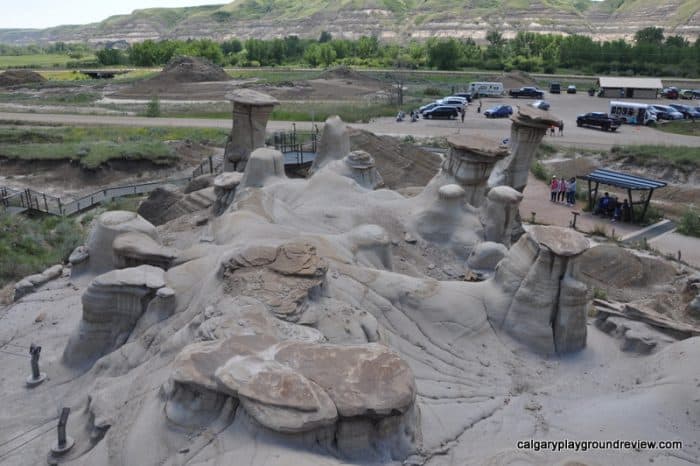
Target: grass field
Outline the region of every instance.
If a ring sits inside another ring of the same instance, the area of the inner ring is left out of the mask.
[[[667,164],[685,171],[695,170],[700,168],[700,147],[669,146],[657,145],[638,145],[636,146],[614,146],[610,152],[612,157],[619,158],[631,158],[640,165],[656,165]]]
[[[18,56],[8,55],[0,55],[0,68],[2,69],[22,67],[33,68],[65,67],[67,63],[76,60],[66,55],[60,54],[38,54],[34,55],[22,55]],[[85,56],[80,59],[80,61],[94,60],[96,56]]]
[[[166,141],[185,140],[222,146],[228,135],[228,131],[221,129],[159,128],[87,127],[26,127],[6,126],[0,128],[0,157],[11,159],[31,161],[50,160],[72,160],[78,162],[83,168],[94,169],[110,160],[146,160],[156,164],[167,165],[175,162],[178,158]]]
[[[74,219],[55,217],[29,218],[19,215],[11,215],[0,212],[0,229],[3,233],[0,237],[0,287],[11,281],[17,280],[32,273],[37,273],[54,264],[64,262],[75,247],[83,242],[83,229]]]
[[[679,120],[655,126],[658,130],[670,133],[676,134],[696,136],[700,136],[700,121]]]

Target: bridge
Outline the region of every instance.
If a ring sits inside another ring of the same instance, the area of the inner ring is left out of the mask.
[[[184,186],[198,176],[221,173],[223,166],[223,155],[214,155],[206,158],[195,168],[190,176],[105,188],[75,199],[67,201],[49,194],[28,188],[21,190],[0,185],[0,210],[12,214],[16,214],[30,211],[59,216],[70,216],[84,211],[106,202],[123,197],[149,193],[158,188],[168,185]],[[303,176],[310,167],[315,159],[319,132],[317,127],[313,132],[279,132],[273,133],[271,145],[284,154],[285,162],[285,171],[292,176]]]

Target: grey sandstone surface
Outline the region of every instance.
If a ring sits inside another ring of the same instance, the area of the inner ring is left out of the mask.
[[[537,226],[522,231],[515,213],[522,198],[522,173],[552,117],[522,109],[514,118],[511,148],[486,141],[451,141],[452,148],[435,177],[413,198],[383,188],[371,154],[350,152],[347,129],[337,116],[327,122],[316,161],[309,179],[287,179],[281,153],[254,143],[232,171],[214,179],[212,185],[179,198],[206,191],[212,202],[196,211],[185,211],[157,227],[135,213],[110,212],[98,217],[86,246],[74,253],[76,274],[45,283],[4,312],[0,340],[21,344],[43,342],[48,380],[29,393],[15,375],[27,370],[25,361],[10,361],[3,383],[0,443],[47,419],[61,406],[73,407],[68,430],[77,445],[63,457],[48,460],[77,466],[112,465],[378,465],[647,464],[697,463],[700,453],[695,433],[700,422],[697,372],[700,344],[698,337],[679,342],[642,326],[614,320],[588,325],[591,293],[582,265],[592,250],[586,237],[571,229]],[[518,450],[517,440],[619,439],[683,439],[683,450],[625,452],[602,450],[572,453],[566,458],[552,452]],[[9,465],[45,464],[49,441],[46,437],[2,459]],[[239,95],[235,104],[271,103]],[[474,270],[484,280],[471,282],[459,279]],[[42,323],[33,321],[39,308],[48,314]],[[262,119],[245,136],[261,131]]]

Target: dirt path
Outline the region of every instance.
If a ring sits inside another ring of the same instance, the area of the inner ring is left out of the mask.
[[[397,123],[391,118],[380,118],[366,124],[350,124],[355,128],[367,130],[382,135],[424,137],[436,137],[459,133],[480,135],[500,140],[510,136],[510,119],[490,120],[468,110],[465,122],[446,120],[427,120],[414,123],[406,122]],[[676,135],[670,135],[648,127],[625,127],[615,133],[604,132],[585,128],[574,128],[565,128],[564,136],[546,136],[544,141],[564,146],[608,148],[614,145],[649,144],[700,146],[700,137]],[[18,113],[0,112],[0,120],[45,123],[56,123],[80,125],[102,125],[125,126],[228,128],[232,125],[230,119],[160,118],[154,118],[127,116],[55,114]],[[270,121],[267,126],[269,131],[291,130],[293,122],[279,121]],[[297,122],[296,127],[301,130],[311,130],[312,122]]]

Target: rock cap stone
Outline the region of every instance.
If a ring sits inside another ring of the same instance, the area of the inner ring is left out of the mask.
[[[226,99],[236,103],[253,106],[273,106],[279,104],[278,100],[267,94],[250,89],[237,89],[225,95]]]
[[[505,158],[509,153],[508,146],[501,144],[501,142],[481,136],[471,136],[460,134],[448,136],[447,140],[451,147],[458,150],[466,151],[478,156],[494,158]]]
[[[529,229],[528,233],[533,240],[550,250],[556,255],[565,257],[579,255],[591,246],[589,242],[582,234],[571,229],[551,226],[542,226],[538,225]]]

